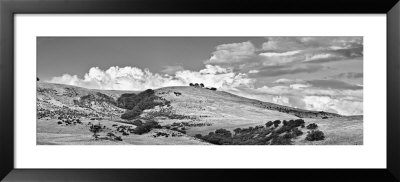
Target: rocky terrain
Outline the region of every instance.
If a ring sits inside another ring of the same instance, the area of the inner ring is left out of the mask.
[[[234,95],[226,92],[191,86],[183,87],[168,87],[140,92],[125,91],[93,90],[66,85],[38,82],[37,87],[37,145],[63,144],[84,145],[105,145],[109,144],[116,145],[123,144],[152,145],[173,144],[177,145],[200,144],[220,144],[214,142],[215,136],[222,136],[221,131],[228,140],[257,140],[258,144],[269,144],[274,143],[267,137],[281,141],[278,139],[288,139],[288,143],[283,142],[282,144],[317,144],[340,145],[344,144],[359,145],[363,143],[362,116],[348,117],[321,111],[308,111],[250,99]],[[324,132],[324,137],[320,140],[308,140],[307,135],[315,130],[320,130]],[[283,121],[277,126],[267,126],[267,121]],[[317,124],[319,129],[308,129],[308,125],[313,123]],[[293,126],[289,123],[296,120],[300,121]],[[236,132],[238,128],[242,128],[241,132]]]

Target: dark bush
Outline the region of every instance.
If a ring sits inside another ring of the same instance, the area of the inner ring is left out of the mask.
[[[200,134],[196,134],[195,137],[201,139],[202,139],[202,135]]]
[[[281,122],[280,120],[276,120],[273,122],[274,126],[274,127],[278,127]]]
[[[318,125],[314,123],[312,123],[306,126],[308,127],[305,128],[312,130],[319,128],[318,127]]]
[[[210,90],[214,91],[218,90],[214,87],[211,87]]]
[[[265,124],[267,128],[273,125],[273,122],[271,121],[269,121]]]
[[[312,130],[308,135],[307,133],[306,140],[309,141],[315,141],[324,140],[325,138],[324,133],[322,131],[316,130]]]
[[[97,140],[99,135],[98,134],[98,133],[103,131],[103,128],[99,122],[97,125],[91,125],[89,131],[93,133],[93,137]]]
[[[58,121],[57,124],[62,124],[62,122],[60,121]]]
[[[144,124],[143,123],[141,120],[135,120],[132,124],[136,126],[140,126]]]
[[[223,129],[219,129],[215,131],[215,134],[218,135],[226,137],[231,137],[232,135],[232,134],[229,130]]]
[[[154,128],[161,128],[161,127],[157,122],[153,121],[148,121],[146,122],[142,125],[141,126],[137,126],[133,131],[134,134],[138,134],[140,135],[146,133],[147,133],[153,129]]]
[[[202,83],[200,83],[200,87],[204,87],[204,84]]]
[[[129,97],[128,103],[127,105],[123,105],[123,108],[130,109],[124,113],[120,118],[130,120],[139,117],[143,110],[154,108],[156,106],[164,105],[168,105],[171,103],[170,102],[155,95],[154,96],[154,91],[150,89],[149,89],[145,91],[138,94],[139,95]]]
[[[302,131],[297,128],[293,128],[292,131],[292,133],[296,136],[300,136],[304,133]]]
[[[115,134],[111,133],[113,132],[108,132],[110,133],[107,133],[107,137],[115,137]]]
[[[233,130],[235,134],[239,134],[241,132],[241,128],[237,128]]]
[[[121,136],[117,136],[116,138],[115,136],[115,140],[119,141],[123,141],[122,140]]]
[[[128,120],[133,119],[141,115],[142,111],[142,110],[135,108],[134,109],[126,111],[125,113],[121,115],[122,120],[123,119],[127,119]]]

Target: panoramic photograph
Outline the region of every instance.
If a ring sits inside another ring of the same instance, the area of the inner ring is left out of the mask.
[[[36,124],[36,145],[42,145],[363,145],[363,37],[303,36],[299,37],[287,36],[268,36],[264,37],[37,37]]]

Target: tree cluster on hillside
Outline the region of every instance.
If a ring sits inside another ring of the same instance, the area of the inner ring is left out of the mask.
[[[202,136],[200,133],[194,136],[198,138],[210,143],[220,145],[288,145],[292,144],[292,139],[293,139],[304,134],[300,129],[297,129],[305,124],[304,120],[300,119],[285,121],[278,120],[266,122],[265,126],[261,125],[253,127],[245,128],[236,128],[231,134],[231,131],[224,129],[219,129],[214,132],[210,132],[208,135]],[[279,126],[282,122],[283,124],[280,128]]]
[[[318,130],[317,131],[318,125],[314,123],[312,123],[306,126],[307,129],[312,130],[307,132],[308,133],[305,139],[308,141],[315,141],[324,140],[325,138],[325,136],[323,132]]]
[[[189,86],[203,88],[215,91],[218,90],[214,87],[209,87],[211,88],[208,87],[204,87],[206,86],[202,83],[198,84],[200,83],[190,83]]]
[[[117,100],[117,104],[119,107],[127,109],[127,111],[123,114],[121,116],[122,119],[126,119],[131,120],[136,118],[141,115],[144,110],[154,108],[155,106],[159,106],[170,105],[170,102],[158,96],[156,96],[154,90],[150,89],[147,89],[147,90],[140,93],[136,95],[134,94],[122,94]]]

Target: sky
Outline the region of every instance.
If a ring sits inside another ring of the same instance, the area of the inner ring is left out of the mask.
[[[331,112],[346,115],[363,115],[363,37],[357,37],[37,37],[37,72],[41,81],[73,85],[93,89],[120,90],[144,90],[149,88],[153,89],[169,86],[184,86],[190,83],[203,83],[207,86],[212,87],[241,96],[303,109]]]

